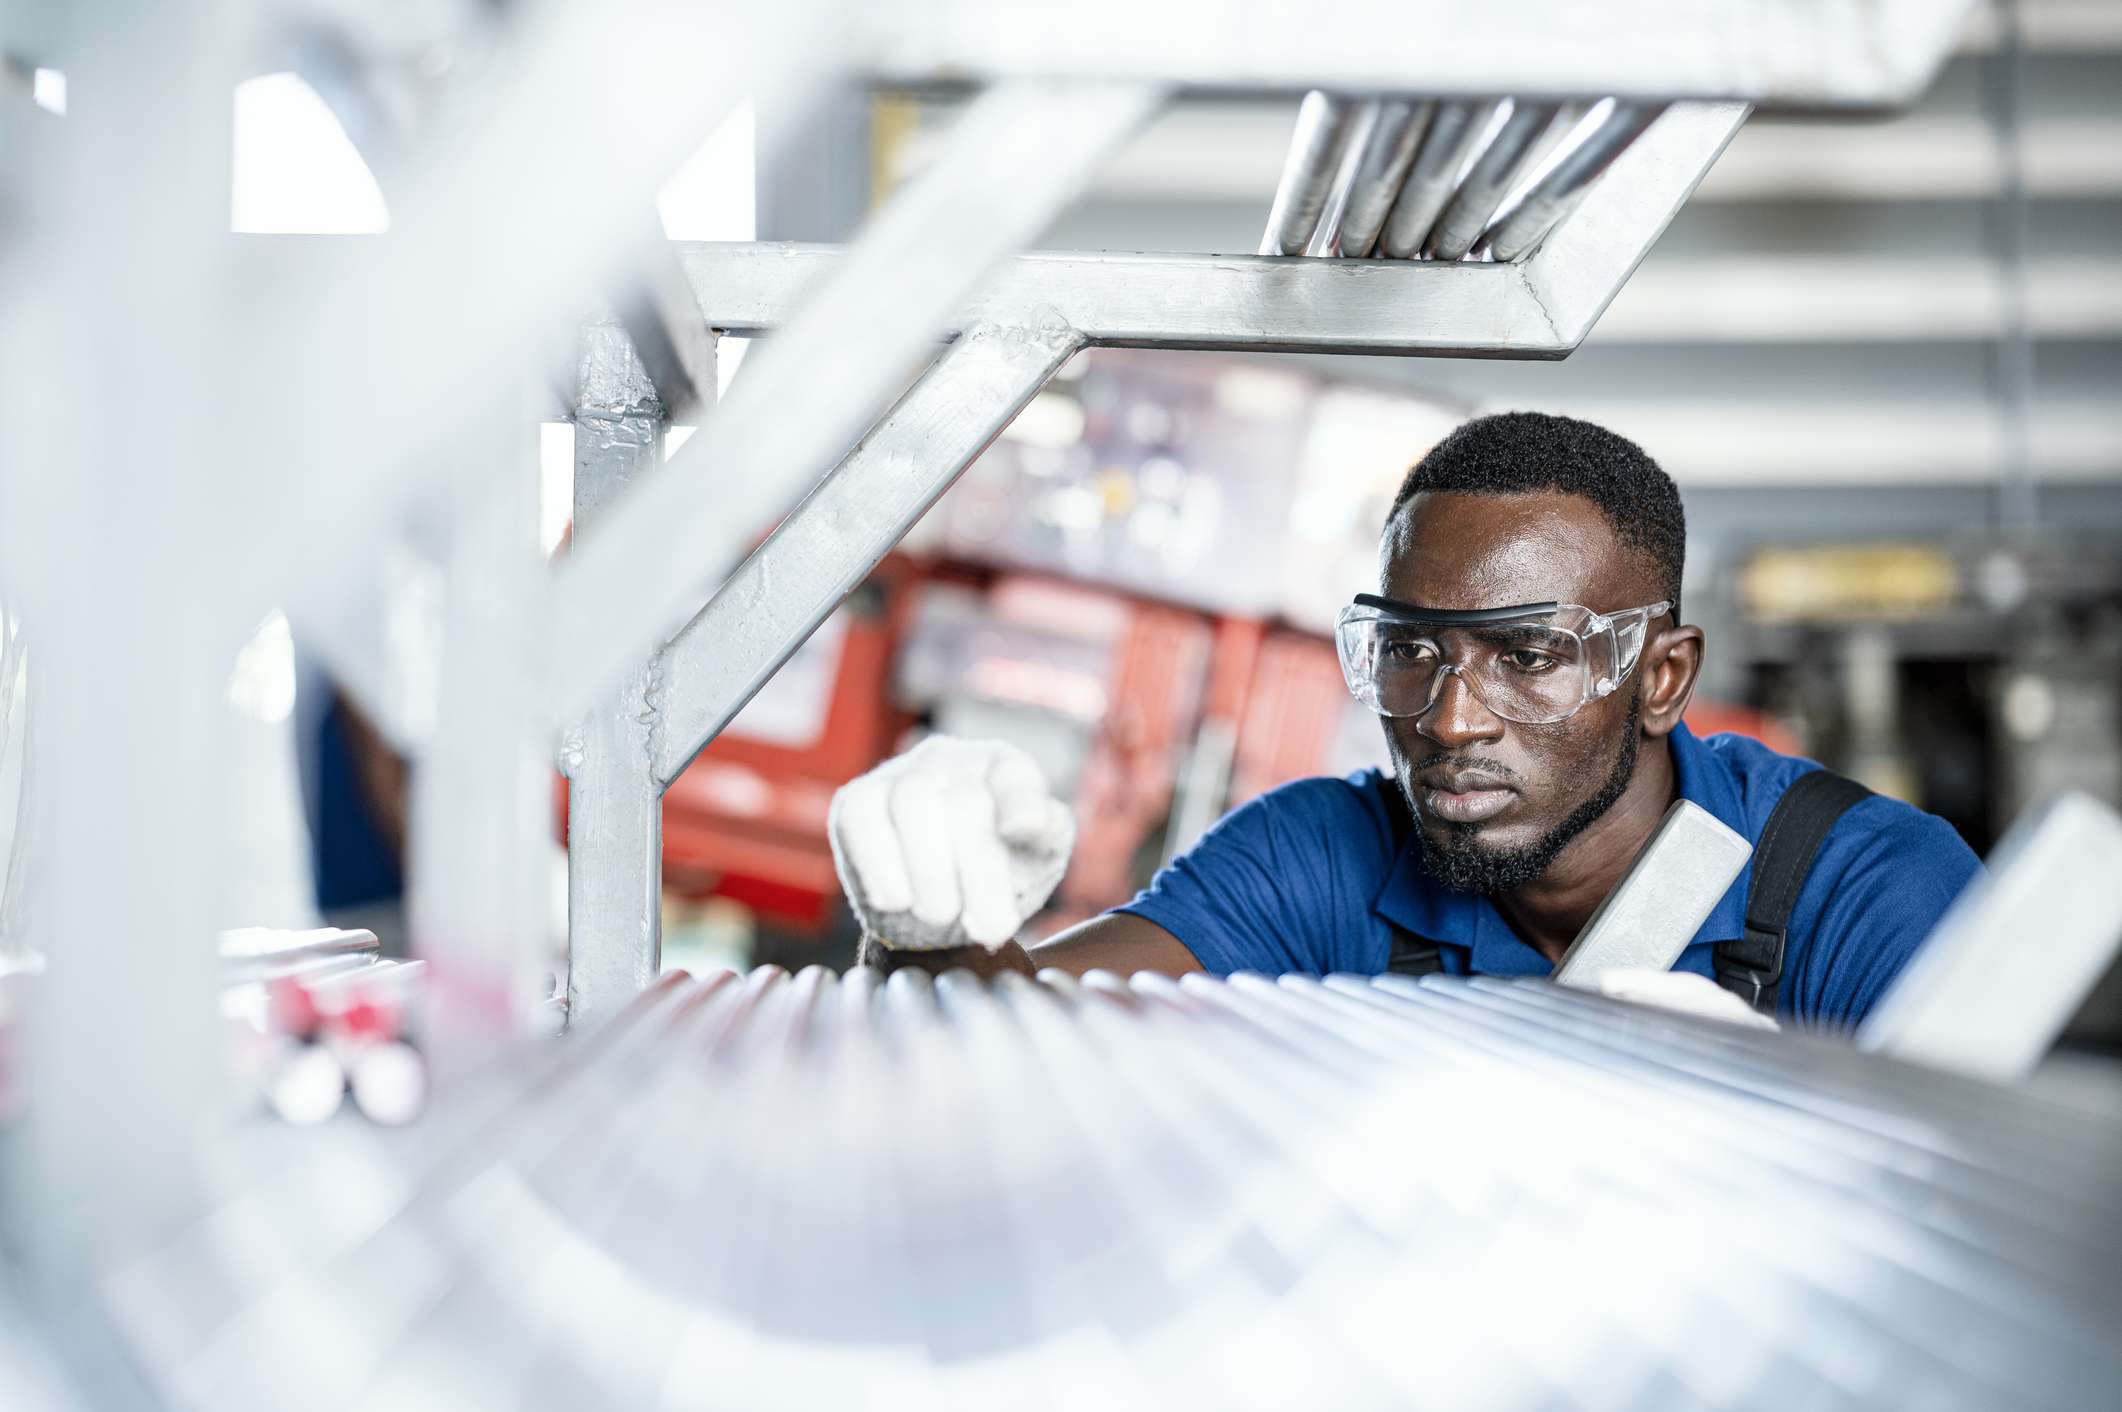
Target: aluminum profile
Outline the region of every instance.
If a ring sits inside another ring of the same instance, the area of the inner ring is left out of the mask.
[[[2122,1370],[2113,1335],[2122,1295],[2122,1118],[1859,1054],[1842,1043],[1682,1020],[1541,982],[1391,977],[940,977],[766,970],[664,979],[617,1017],[458,1097],[415,1144],[303,1149],[171,1245],[105,1282],[106,1317],[160,1396],[224,1409],[399,1405],[446,1387],[452,1407],[919,1405],[1040,1398],[1134,1405],[1532,1406],[1683,1407],[2098,1405]],[[359,1208],[323,1211],[300,1194],[359,1172]],[[1525,1318],[1528,1290],[1556,1317]]]

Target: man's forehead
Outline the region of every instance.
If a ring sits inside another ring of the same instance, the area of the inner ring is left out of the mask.
[[[1604,611],[1632,605],[1645,589],[1640,557],[1622,544],[1600,508],[1581,496],[1547,492],[1506,495],[1427,491],[1417,496],[1395,519],[1382,545],[1381,586],[1388,596],[1429,607],[1454,609],[1488,607],[1552,600],[1585,604]]]

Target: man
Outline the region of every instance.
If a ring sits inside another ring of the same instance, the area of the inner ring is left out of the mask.
[[[1352,691],[1381,715],[1393,770],[1289,783],[1234,810],[1130,903],[1025,951],[1012,937],[1058,882],[1073,838],[1068,818],[1021,753],[997,744],[935,739],[846,786],[834,803],[831,833],[842,877],[865,928],[865,958],[882,965],[1138,970],[1547,975],[1680,798],[1692,800],[1757,845],[1757,854],[1668,974],[1639,984],[1638,997],[1706,1012],[1753,1009],[1814,1023],[1851,1024],[1870,1010],[1979,865],[1946,822],[1738,736],[1694,737],[1681,720],[1703,663],[1704,633],[1680,618],[1685,517],[1675,483],[1634,443],[1585,421],[1515,412],[1476,419],[1444,439],[1410,472],[1382,530],[1380,594],[1361,596],[1342,616],[1338,641]]]

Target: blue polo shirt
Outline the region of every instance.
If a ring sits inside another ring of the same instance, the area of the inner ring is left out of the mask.
[[[1157,923],[1184,943],[1208,972],[1382,973],[1387,967],[1395,926],[1439,943],[1445,973],[1509,976],[1550,975],[1550,962],[1519,938],[1486,897],[1444,890],[1422,868],[1420,837],[1403,811],[1388,807],[1394,780],[1374,768],[1342,779],[1310,778],[1276,788],[1231,812],[1121,910]],[[1789,927],[1779,1013],[1808,1022],[1853,1023],[1869,1012],[1946,909],[1979,870],[1978,859],[1948,823],[1905,803],[1876,795],[1852,807],[1827,835],[1799,897]],[[1733,734],[1697,738],[1682,724],[1670,738],[1680,793],[1755,843],[1791,780],[1820,766]],[[1674,968],[1713,976],[1713,943],[1742,935],[1750,864],[1712,912]]]

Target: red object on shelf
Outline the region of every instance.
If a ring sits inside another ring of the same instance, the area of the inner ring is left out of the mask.
[[[1178,765],[1195,726],[1201,704],[1212,636],[1210,622],[1196,613],[1123,599],[1129,618],[1116,652],[1106,714],[1082,771],[1075,803],[1078,841],[1055,903],[1069,914],[1094,912],[1126,900],[1134,891],[1134,857],[1146,838],[1163,824],[1171,808]]]
[[[269,982],[266,987],[268,1024],[273,1032],[299,1038],[306,1038],[317,1032],[321,1021],[321,1014],[310,991],[298,978],[280,978]]]
[[[1241,721],[1227,802],[1232,807],[1281,784],[1327,771],[1333,745],[1349,696],[1333,646],[1319,639],[1293,631],[1271,632],[1259,647]]]

